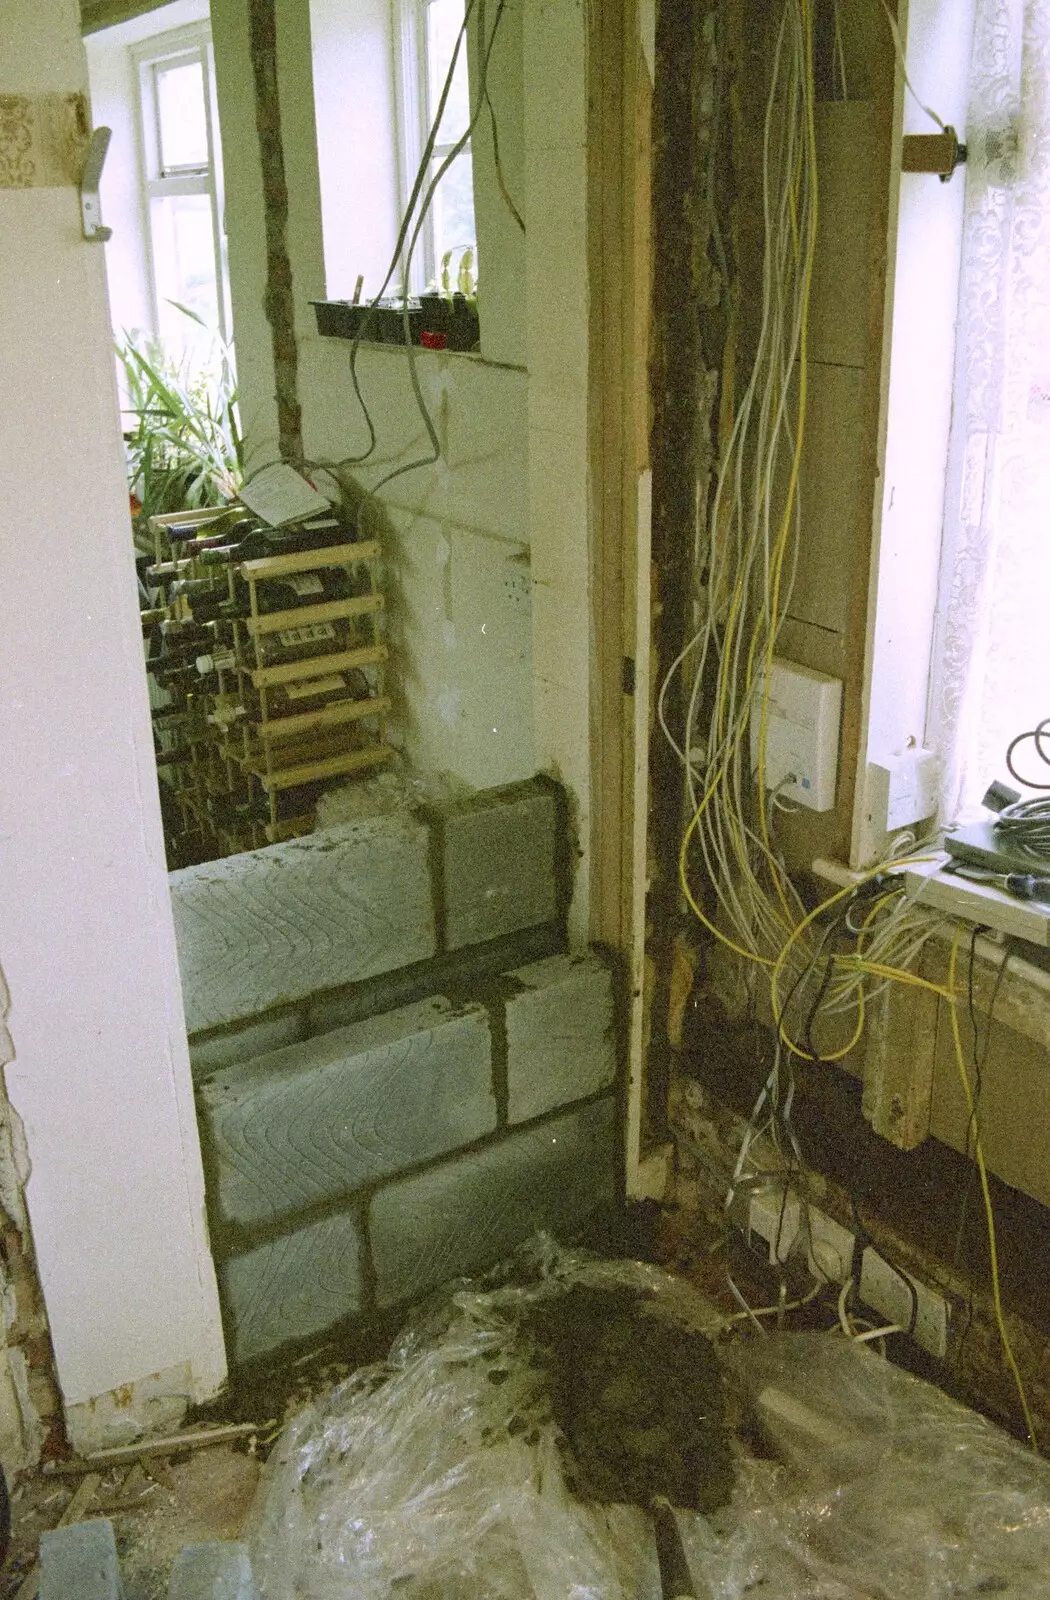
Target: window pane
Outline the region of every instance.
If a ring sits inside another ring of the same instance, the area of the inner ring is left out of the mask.
[[[427,0],[427,54],[429,74],[430,122],[435,115],[460,30],[464,20],[464,0]],[[469,127],[470,114],[466,38],[463,39],[457,59],[456,68],[439,131],[439,143],[450,145],[458,141]]]
[[[161,173],[166,174],[189,168],[206,168],[209,164],[203,69],[200,59],[169,67],[156,67],[156,81]]]
[[[212,332],[219,327],[213,224],[210,198],[205,195],[155,197],[151,202],[152,244],[161,339],[172,354],[209,343],[212,337],[168,302],[175,301],[195,312]]]
[[[456,277],[462,252],[467,247],[474,249],[473,274],[477,278],[477,264],[471,158],[469,146],[453,162],[435,192],[432,207],[436,269],[439,282],[444,268],[444,257],[451,252],[449,267],[452,289],[457,288]],[[440,163],[436,160],[432,165],[432,174]]]

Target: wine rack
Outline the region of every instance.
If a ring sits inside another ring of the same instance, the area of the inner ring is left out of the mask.
[[[154,558],[143,574],[150,605],[143,611],[155,738],[169,865],[183,865],[288,839],[312,829],[316,800],[327,784],[375,769],[391,756],[386,727],[391,702],[384,686],[388,655],[382,629],[384,598],[376,579],[382,549],[376,541],[356,541],[342,524],[323,536],[315,529],[291,530],[260,530],[247,519],[237,524],[226,547],[212,530],[228,526],[229,509],[153,517]],[[257,553],[260,542],[274,545],[274,553]]]

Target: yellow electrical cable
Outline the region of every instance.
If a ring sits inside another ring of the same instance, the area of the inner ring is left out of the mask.
[[[949,1011],[956,1063],[974,1133],[974,1145],[987,1224],[994,1313],[1002,1349],[1015,1383],[1031,1447],[1038,1451],[1037,1436],[1025,1389],[1014,1354],[1005,1322],[1001,1299],[996,1229],[986,1166],[973,1096],[966,1068],[959,1024],[955,988],[958,949],[963,935],[961,923],[952,944],[948,971]]]
[[[832,1053],[822,1053],[819,1057],[801,1047],[788,1036],[786,1029],[786,1015],[778,1019],[778,1031],[781,1041],[797,1056],[805,1060],[833,1063],[845,1058],[860,1040],[864,1030],[866,1018],[865,996],[862,987],[858,993],[858,1017],[855,1029],[847,1044]],[[889,901],[897,897],[899,890],[890,890],[877,898],[862,925],[862,932],[858,939],[858,946],[863,936],[863,930],[867,930],[874,921],[882,907]],[[829,961],[841,963],[850,957],[828,956]]]
[[[771,848],[765,793],[765,758],[770,684],[776,639],[776,624],[782,575],[801,466],[808,400],[808,328],[818,214],[818,176],[816,152],[812,50],[812,16],[809,0],[801,0],[804,45],[805,73],[803,100],[807,124],[810,183],[807,248],[804,260],[799,351],[799,403],[795,446],[784,513],[773,554],[773,589],[770,608],[770,621],[765,652],[765,670],[759,728],[757,774],[758,805],[761,836],[768,852]],[[798,251],[795,197],[792,192],[791,203],[792,228]],[[790,916],[778,874],[774,881],[784,912]]]

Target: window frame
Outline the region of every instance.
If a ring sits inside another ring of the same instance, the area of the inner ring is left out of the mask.
[[[136,104],[144,220],[143,233],[154,335],[159,335],[161,324],[151,202],[157,198],[184,195],[203,195],[209,199],[217,291],[219,334],[226,344],[232,341],[232,316],[225,235],[223,177],[212,38],[209,24],[201,22],[152,36],[128,48],[137,84]],[[202,67],[209,163],[203,167],[186,167],[165,175],[161,163],[161,140],[157,92],[157,70],[198,60]]]

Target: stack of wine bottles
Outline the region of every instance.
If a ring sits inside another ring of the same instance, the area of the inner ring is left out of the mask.
[[[380,634],[384,600],[376,585],[379,544],[362,540],[336,515],[316,517],[277,529],[265,527],[241,506],[151,518],[155,558],[142,561],[143,619],[169,866],[184,865],[286,839],[311,828],[317,797],[327,784],[372,769],[388,758],[386,721],[390,703],[383,684],[387,649]]]

